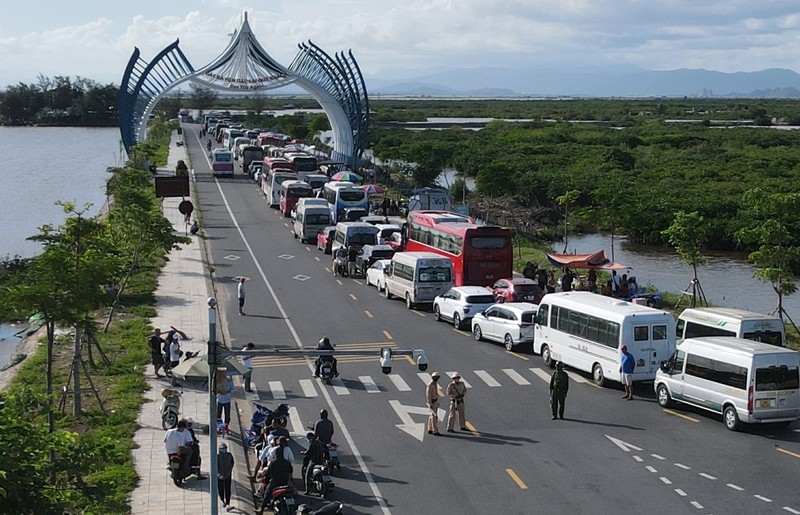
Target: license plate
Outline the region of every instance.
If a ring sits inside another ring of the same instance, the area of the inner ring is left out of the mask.
[[[323,475],[323,480],[326,482],[331,482],[332,480],[331,476],[329,475]]]
[[[337,458],[338,456],[338,452],[336,451],[329,451],[330,457],[333,458]]]
[[[293,498],[289,497],[288,497],[284,499],[286,505],[293,505],[295,504],[295,500]]]
[[[759,400],[759,407],[766,408],[771,407],[772,403],[771,404],[771,400],[767,399],[761,399],[763,400]]]

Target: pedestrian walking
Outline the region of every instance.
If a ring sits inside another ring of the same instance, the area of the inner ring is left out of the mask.
[[[241,363],[247,370],[243,375],[244,387],[246,392],[252,392],[251,385],[251,380],[253,368],[252,356],[249,354],[245,354],[241,356]],[[254,343],[250,342],[242,349],[246,352],[252,351],[255,347]]]
[[[148,340],[148,344],[151,354],[151,359],[154,369],[156,378],[160,378],[159,370],[166,364],[162,353],[162,348],[165,343],[164,339],[161,336],[161,332],[159,328],[155,328],[153,333]]]
[[[622,345],[621,350],[622,354],[621,359],[620,371],[622,376],[622,381],[625,391],[624,399],[633,400],[632,385],[632,377],[635,367],[635,359],[632,354],[629,353],[626,345]]]
[[[452,381],[447,388],[446,393],[450,401],[447,428],[447,432],[454,432],[455,423],[457,417],[462,431],[469,431],[466,426],[464,398],[466,393],[466,385],[461,382],[461,377],[459,373],[455,373],[452,377]]]
[[[550,400],[552,412],[552,419],[564,418],[565,401],[569,386],[569,379],[567,373],[564,371],[562,362],[557,362],[555,371],[552,376],[549,384]]]
[[[245,277],[240,277],[239,283],[237,287],[238,307],[239,311],[239,315],[242,316],[246,315],[243,310],[245,302],[246,295],[245,284]]]
[[[428,434],[433,434],[440,437],[440,433],[438,427],[438,409],[439,405],[438,394],[438,381],[441,375],[437,372],[433,372],[431,375],[431,380],[428,384],[426,390],[426,403],[431,411],[428,419],[427,426]]]
[[[229,426],[231,419],[231,406],[233,387],[232,379],[227,375],[225,380],[217,389],[217,419],[223,419],[225,435],[229,432]],[[224,420],[223,417],[223,411],[224,413]]]
[[[218,485],[219,496],[223,506],[228,512],[234,508],[230,505],[231,493],[232,472],[234,465],[234,458],[232,454],[228,452],[227,443],[221,443],[217,457]]]

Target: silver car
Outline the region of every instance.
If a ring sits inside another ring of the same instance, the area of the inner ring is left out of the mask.
[[[521,302],[514,302],[510,303],[499,303],[491,306],[483,312],[475,314],[471,322],[473,338],[478,342],[483,339],[503,343],[506,350],[510,351],[520,344],[525,343],[533,343],[534,337],[534,319],[538,308],[536,304]]]
[[[436,297],[433,302],[434,317],[437,321],[448,320],[453,322],[455,328],[459,329],[472,318],[475,314],[483,311],[495,303],[496,301],[491,291],[486,288],[478,286],[461,286],[452,288],[443,294]]]

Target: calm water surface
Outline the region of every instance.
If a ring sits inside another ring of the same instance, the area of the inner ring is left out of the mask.
[[[37,234],[39,226],[46,224],[58,225],[64,221],[65,215],[61,207],[54,204],[59,200],[74,202],[79,209],[86,203],[91,203],[90,216],[98,213],[105,203],[106,168],[121,165],[119,129],[113,128],[84,128],[0,127],[0,191],[0,257],[18,255],[27,258],[40,252],[39,244],[25,240],[30,236]]]

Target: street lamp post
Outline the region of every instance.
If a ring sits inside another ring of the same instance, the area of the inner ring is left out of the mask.
[[[207,300],[209,308],[208,312],[209,336],[208,347],[209,369],[209,424],[210,472],[209,483],[210,489],[210,515],[218,515],[218,504],[217,457],[216,398],[217,345],[216,338],[216,299],[211,297]]]

